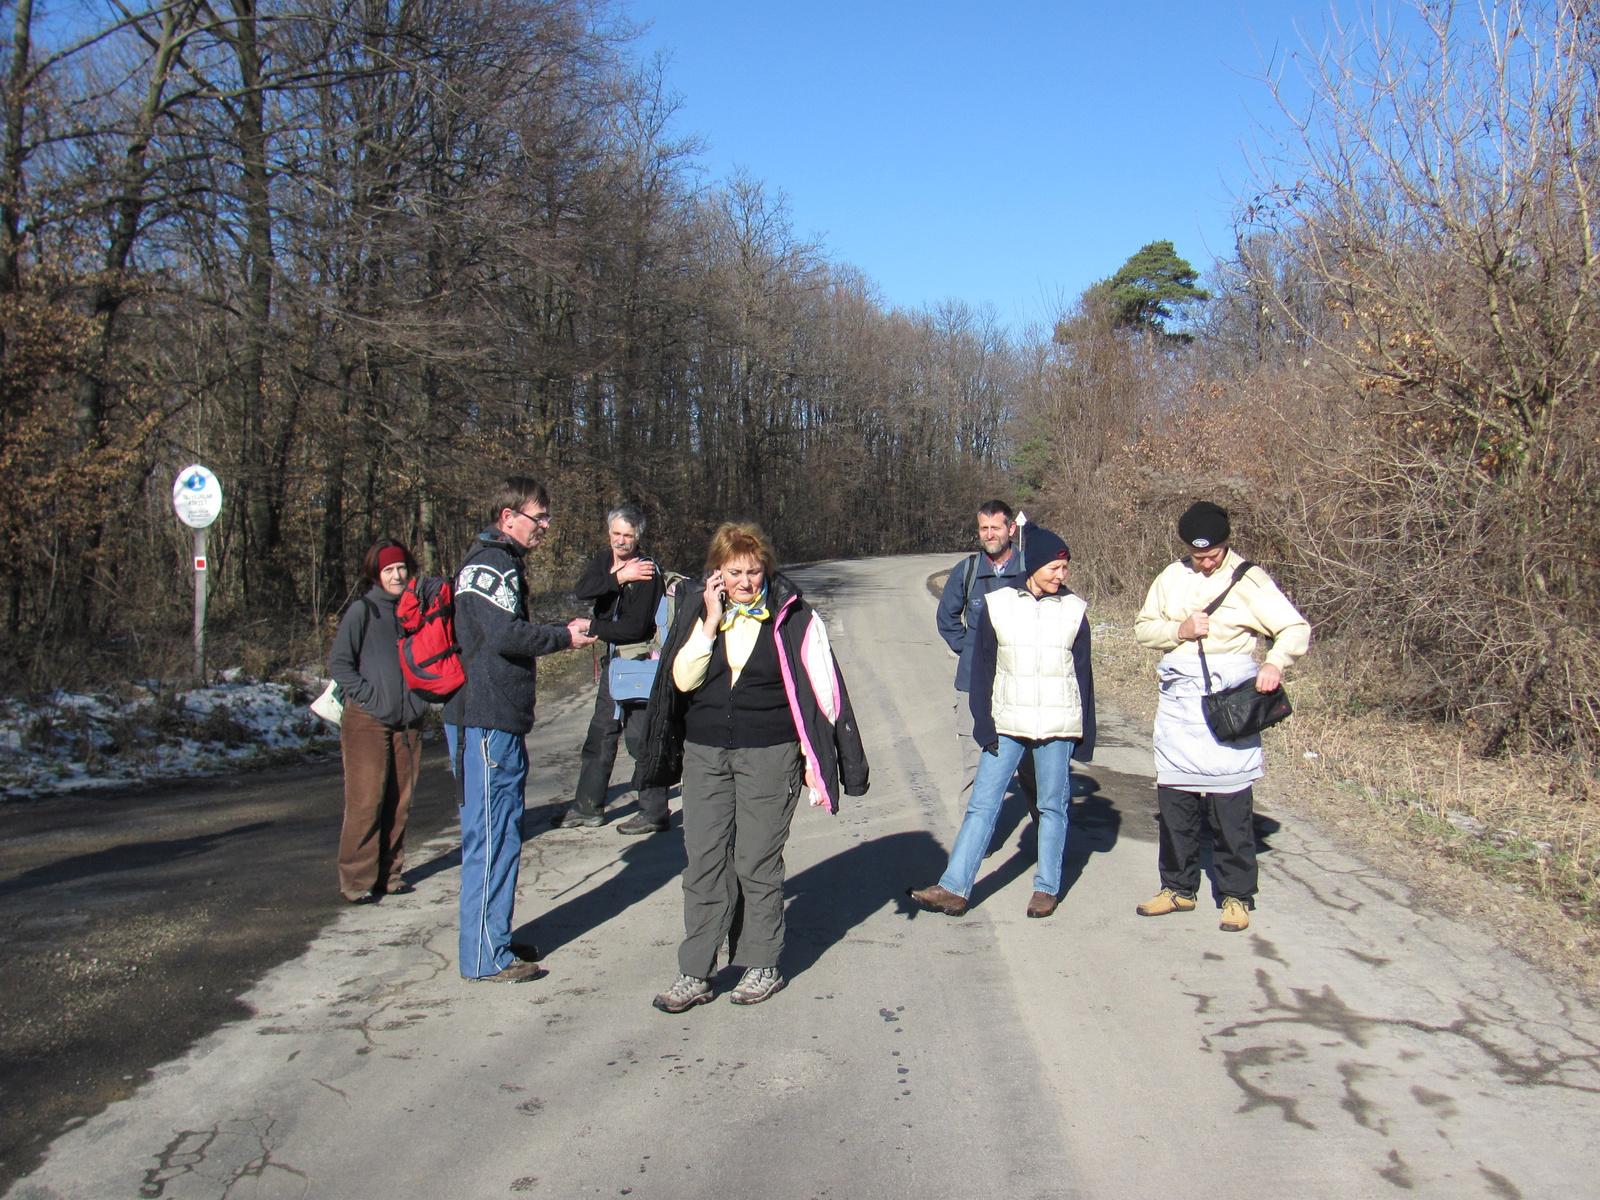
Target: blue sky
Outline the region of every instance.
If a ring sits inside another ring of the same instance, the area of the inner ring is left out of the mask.
[[[987,0],[623,0],[632,19],[650,24],[637,49],[670,53],[669,84],[683,96],[678,128],[706,140],[705,167],[719,177],[740,166],[788,196],[797,230],[823,241],[832,256],[864,269],[891,305],[918,306],[951,297],[992,305],[1009,325],[1046,318],[1059,300],[1109,274],[1148,240],[1169,239],[1201,270],[1231,245],[1231,199],[1242,183],[1253,120],[1275,115],[1269,95],[1258,79],[1264,57],[1299,49],[1302,35],[1323,30],[1323,0]]]

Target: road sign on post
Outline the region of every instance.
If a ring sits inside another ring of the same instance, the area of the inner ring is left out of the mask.
[[[207,531],[220,513],[223,503],[222,486],[213,472],[198,464],[192,464],[178,473],[173,486],[174,509],[179,519],[193,530],[194,602],[194,674],[201,683],[205,683],[205,620],[207,600]]]

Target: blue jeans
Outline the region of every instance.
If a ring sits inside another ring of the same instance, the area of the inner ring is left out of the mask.
[[[453,769],[459,741],[462,791],[459,971],[464,978],[493,976],[518,960],[509,949],[522,842],[521,828],[528,763],[522,736],[488,728],[445,726]]]
[[[1055,895],[1061,887],[1064,852],[1067,838],[1071,756],[1077,744],[1076,739],[1022,740],[1000,735],[997,755],[982,753],[967,809],[940,885],[969,900],[985,854],[992,839],[1005,792],[1025,752],[1031,748],[1036,771],[1039,814],[1038,857],[1033,889]]]

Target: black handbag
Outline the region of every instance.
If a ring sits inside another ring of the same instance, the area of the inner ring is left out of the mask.
[[[1212,690],[1202,639],[1197,644],[1206,691],[1202,698],[1202,711],[1208,727],[1218,743],[1227,743],[1250,736],[1285,720],[1294,711],[1283,685],[1269,692],[1258,692],[1254,678],[1220,691]],[[1217,610],[1234,586],[1254,564],[1246,560],[1237,568],[1229,585],[1204,611],[1209,617]]]

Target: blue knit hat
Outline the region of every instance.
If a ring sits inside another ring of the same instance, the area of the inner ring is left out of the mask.
[[[1055,560],[1070,560],[1071,556],[1067,543],[1057,534],[1041,526],[1028,524],[1023,535],[1023,577],[1030,577],[1040,568]]]

